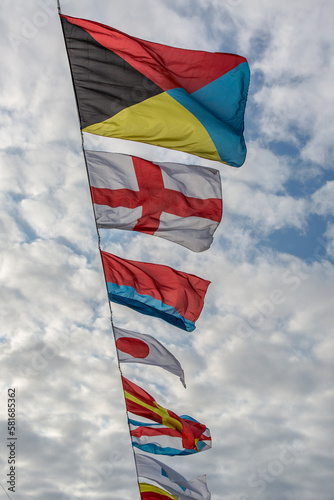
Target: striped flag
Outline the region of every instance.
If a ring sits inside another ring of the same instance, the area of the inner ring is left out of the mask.
[[[205,475],[188,480],[172,468],[157,460],[145,455],[137,453],[135,457],[138,475],[140,477],[155,481],[173,495],[179,500],[211,500],[211,495],[207,487]]]
[[[111,254],[101,251],[101,255],[104,269],[109,299],[114,302],[124,305],[144,314],[158,317],[177,327],[187,331],[193,331],[195,327],[195,322],[198,318],[204,305],[204,297],[210,282],[191,274],[178,271],[166,266],[123,259]]]
[[[218,170],[201,167],[169,163],[153,163],[137,157],[105,152],[85,151],[96,220],[98,228],[114,228],[141,232],[161,237],[182,245],[198,253],[209,248],[213,240],[213,235],[218,226],[222,216],[222,197],[220,175]]]
[[[150,335],[133,332],[113,326],[119,361],[125,363],[138,363],[158,366],[180,377],[182,384],[186,387],[185,383],[184,372],[178,360],[174,357],[172,353],[165,348],[160,342]]]
[[[139,488],[141,496],[141,500],[178,500],[175,496],[160,488],[151,484],[145,483],[139,483]]]
[[[196,449],[197,442],[206,430],[206,426],[195,421],[187,420],[180,417],[172,411],[164,408],[157,403],[151,395],[135,384],[126,378],[122,377],[123,386],[127,411],[164,425],[165,426],[178,432],[182,439],[182,446],[186,449]]]
[[[129,419],[130,433],[132,441],[132,445],[142,451],[155,454],[171,456],[180,455],[187,455],[207,450],[211,448],[211,437],[209,429],[207,427],[198,439],[195,439],[196,448],[190,450],[183,447],[182,440],[182,436],[179,431],[170,428],[161,424],[145,423]],[[183,415],[179,417],[184,421],[190,424],[201,424],[187,415]]]
[[[82,130],[89,133],[152,144],[185,152],[238,167],[245,161],[246,147],[243,135],[245,109],[250,75],[247,59],[239,55],[224,53],[214,53],[176,48],[135,38],[110,27],[91,21],[62,15],[61,20],[75,88]]]

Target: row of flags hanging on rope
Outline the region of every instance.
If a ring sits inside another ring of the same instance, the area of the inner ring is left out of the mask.
[[[139,39],[97,22],[62,15],[59,10],[79,114],[81,131],[103,136],[141,142],[181,151],[237,167],[243,164],[247,152],[243,135],[245,107],[249,83],[249,68],[246,58],[233,54],[204,52],[171,47]],[[135,156],[101,151],[89,151],[83,146],[97,229],[104,228],[137,231],[167,239],[196,252],[202,252],[209,248],[222,217],[222,191],[219,171],[212,168],[172,163],[151,162]],[[121,374],[131,440],[134,452],[141,500],[210,500],[205,475],[189,480],[151,455],[184,456],[200,452],[211,448],[211,435],[207,426],[187,415],[180,415],[160,405],[153,396]],[[128,260],[100,250],[109,301],[124,305],[140,313],[156,317],[176,327],[191,332],[202,310],[209,281],[164,265]],[[119,328],[112,324],[119,362],[158,366],[178,376],[185,388],[185,375],[180,363],[171,352],[152,336]],[[154,483],[142,482],[141,477]]]

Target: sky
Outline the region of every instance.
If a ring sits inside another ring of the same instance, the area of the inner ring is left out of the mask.
[[[239,169],[175,151],[84,134],[84,147],[133,154],[155,161],[170,161],[219,168],[222,179],[224,214],[210,250],[197,254],[160,238],[117,230],[101,230],[101,248],[122,257],[167,265],[212,281],[195,331],[189,334],[164,322],[112,304],[114,325],[154,336],[178,358],[185,371],[187,390],[173,374],[155,367],[132,365],[122,367],[123,374],[149,392],[159,403],[177,413],[190,415],[210,427],[214,447],[195,456],[162,459],[189,479],[205,473],[212,500],[333,500],[334,362],[333,307],[334,225],[333,118],[334,36],[332,26],[334,4],[329,0],[122,0],[62,0],[62,13],[101,22],[140,38],[184,48],[237,53],[247,58],[252,72],[245,117],[245,131],[248,153],[245,164]],[[0,31],[1,56],[0,87],[0,244],[1,320],[0,347],[0,499],[25,500],[140,500],[110,319],[110,315],[84,161],[78,117],[66,53],[55,0],[1,0]],[[16,393],[16,493],[8,491],[8,388]]]

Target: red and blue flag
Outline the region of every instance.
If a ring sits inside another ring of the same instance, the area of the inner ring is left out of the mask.
[[[204,305],[204,298],[210,282],[194,275],[179,271],[163,265],[127,260],[105,252],[101,252],[109,300],[124,305],[144,314],[160,318],[173,325],[187,331],[193,331],[195,327],[195,322],[198,318]]]
[[[128,419],[130,429],[130,433],[132,441],[132,445],[142,451],[159,455],[174,456],[188,455],[203,451],[211,448],[211,436],[208,427],[202,432],[199,437],[195,439],[195,447],[191,449],[184,447],[182,441],[182,435],[177,429],[173,429],[162,424],[156,423],[152,423],[139,422],[132,419]],[[203,430],[203,425],[191,417],[182,414],[180,417],[187,425],[194,427],[197,425]]]

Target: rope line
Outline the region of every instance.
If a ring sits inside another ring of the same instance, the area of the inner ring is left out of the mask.
[[[1,483],[0,484],[0,485],[7,496],[10,500],[13,500],[11,498]]]
[[[116,345],[116,339],[114,329],[113,318],[113,314],[111,304],[109,299],[107,286],[106,277],[103,265],[100,242],[101,241],[98,226],[96,221],[96,217],[92,194],[90,187],[88,168],[84,140],[84,136],[80,124],[80,117],[78,99],[75,88],[74,82],[74,78],[71,65],[66,43],[65,34],[63,30],[64,41],[69,64],[69,65],[75,97],[76,103],[77,112],[79,121],[79,126],[81,134],[81,144],[84,157],[86,171],[91,200],[95,223],[98,241],[97,241],[99,253],[100,253],[102,267],[104,276],[107,295],[107,299],[109,304],[110,315],[110,319],[114,341],[117,359],[118,369],[122,378],[122,372],[119,359],[118,351]],[[130,431],[130,426],[128,416],[128,412],[126,408],[126,401],[122,383],[122,390],[125,407],[127,423],[129,431],[129,435],[131,442],[131,447],[133,454],[138,486],[139,492],[140,494],[140,484],[137,465],[136,458],[136,454],[132,442]],[[57,0],[58,8],[58,13],[61,14],[60,5],[59,0]]]

